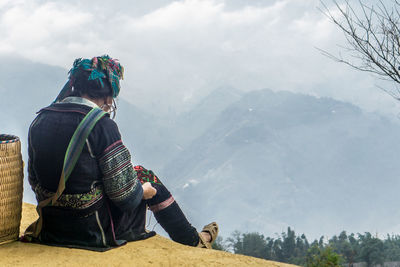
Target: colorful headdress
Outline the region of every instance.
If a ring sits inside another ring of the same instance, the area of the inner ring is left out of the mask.
[[[108,55],[104,55],[100,57],[95,57],[91,59],[85,59],[79,58],[74,61],[73,66],[69,72],[69,80],[61,91],[57,98],[56,98],[55,102],[62,100],[68,93],[71,89],[73,85],[75,78],[76,74],[80,71],[86,71],[90,73],[88,80],[98,80],[102,87],[104,86],[103,81],[104,78],[108,78],[113,91],[113,98],[117,97],[120,91],[120,85],[119,80],[123,78],[123,73],[124,69],[116,59],[111,59]]]

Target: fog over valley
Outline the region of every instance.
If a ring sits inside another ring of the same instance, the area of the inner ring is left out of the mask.
[[[377,113],[368,112],[352,104],[325,97],[319,97],[286,91],[274,91],[270,89],[243,90],[227,85],[214,88],[208,95],[197,99],[186,111],[157,114],[151,108],[133,104],[124,97],[118,98],[118,111],[116,119],[125,143],[132,153],[134,164],[140,164],[154,171],[171,190],[178,202],[197,228],[210,219],[218,221],[221,226],[221,235],[227,238],[234,230],[247,231],[256,231],[270,235],[284,231],[288,226],[313,238],[323,235],[332,235],[344,230],[351,232],[398,233],[400,216],[396,203],[400,200],[398,193],[400,165],[396,163],[400,145],[397,141],[400,131],[400,125],[396,119]],[[23,156],[26,163],[27,130],[38,109],[51,103],[66,79],[66,69],[9,56],[1,58],[3,63],[0,67],[0,93],[7,96],[0,126],[1,132],[18,135],[22,138]],[[34,204],[35,200],[25,177],[24,200]]]

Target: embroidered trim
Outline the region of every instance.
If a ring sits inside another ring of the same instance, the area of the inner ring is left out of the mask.
[[[131,163],[131,156],[127,148],[123,145],[121,139],[107,148],[99,160],[99,165],[102,172],[105,192],[112,201],[121,202],[131,197],[131,195],[135,193],[140,183],[134,170]]]
[[[153,213],[158,212],[170,206],[175,201],[172,195],[171,197],[170,197],[164,201],[158,204],[150,206],[149,208]]]
[[[122,144],[122,140],[119,140],[115,142],[106,148],[103,153],[104,154],[103,157],[109,156],[106,154],[115,147],[120,144]]]
[[[158,177],[154,174],[152,170],[148,170],[143,167],[144,166],[138,165],[133,167],[136,172],[138,178],[142,184],[146,182],[162,185],[162,184]]]
[[[89,192],[80,194],[62,194],[56,202],[52,206],[76,209],[81,210],[86,209],[94,205],[103,199],[103,190],[102,186],[98,185],[90,190]],[[39,202],[53,196],[54,192],[49,191],[45,189],[38,184],[34,189],[37,199]]]

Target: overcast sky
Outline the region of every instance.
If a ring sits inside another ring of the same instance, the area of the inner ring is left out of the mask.
[[[320,96],[328,96],[353,103],[369,111],[378,111],[393,117],[399,113],[397,102],[376,87],[377,80],[368,74],[356,72],[348,67],[331,61],[320,53],[316,47],[335,52],[337,44],[343,44],[344,37],[319,10],[319,0],[268,0],[263,1],[221,0],[201,0],[170,1],[162,0],[142,1],[122,0],[108,1],[104,0],[92,1],[60,0],[56,1],[36,0],[0,0],[0,54],[17,55],[28,59],[69,69],[76,57],[90,57],[106,54],[119,59],[126,71],[121,96],[132,102],[142,102],[166,106],[185,107],[217,87],[229,85],[245,91],[266,88],[299,92]]]

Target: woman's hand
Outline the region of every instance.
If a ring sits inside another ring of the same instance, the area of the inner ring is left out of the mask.
[[[151,199],[157,192],[157,190],[153,187],[152,186],[150,182],[147,182],[142,185],[143,191],[143,198],[144,200]]]

